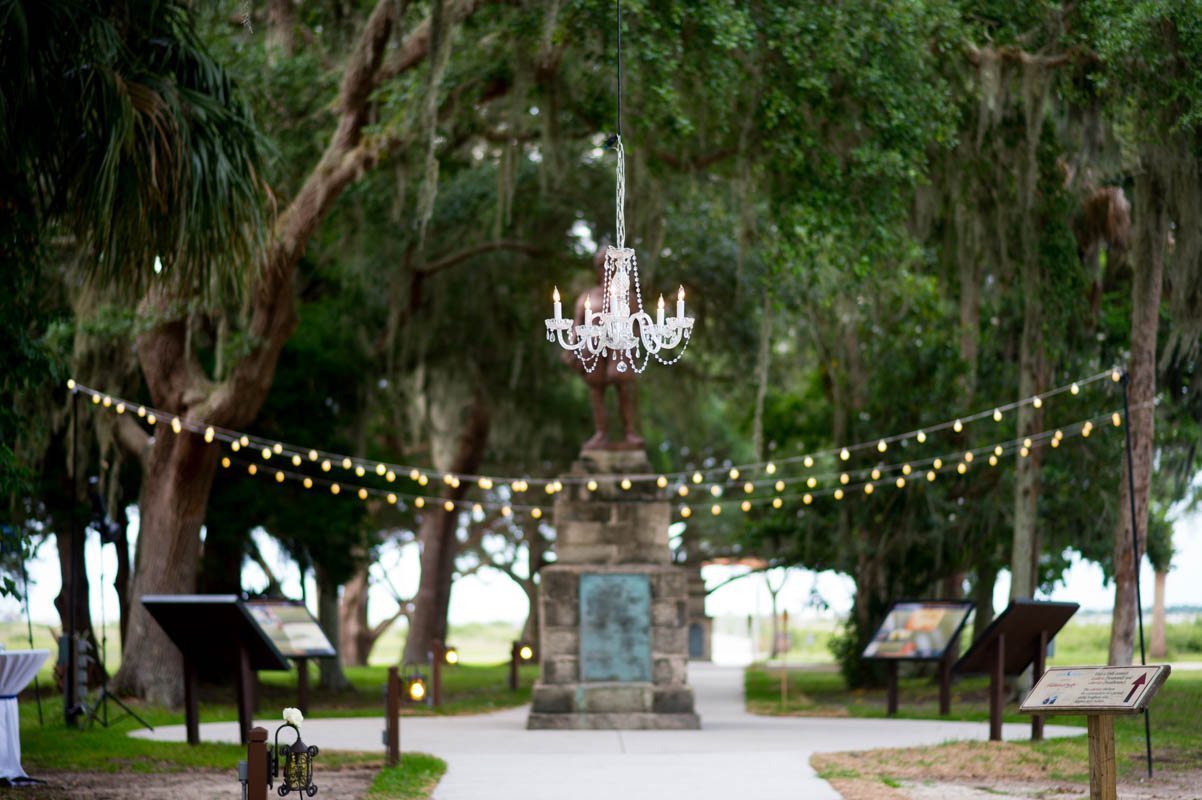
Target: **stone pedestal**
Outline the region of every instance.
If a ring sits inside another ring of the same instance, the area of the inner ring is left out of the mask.
[[[689,569],[687,574],[688,598],[688,660],[712,661],[712,618],[707,616],[705,612],[706,590],[700,567]]]
[[[642,452],[588,452],[564,478],[565,490],[556,497],[557,561],[540,572],[540,678],[534,686],[528,728],[537,729],[698,729],[692,690],[687,684],[688,632],[688,584],[686,572],[671,565],[668,544],[669,504],[653,484],[635,484],[628,490],[621,489],[621,475],[645,475],[651,470]],[[593,490],[586,482],[601,474],[619,477],[598,479]]]

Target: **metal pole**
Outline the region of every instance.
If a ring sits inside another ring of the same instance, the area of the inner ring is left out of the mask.
[[[71,545],[69,551],[71,584],[67,593],[68,604],[67,629],[65,638],[67,647],[67,669],[64,684],[64,718],[67,725],[73,725],[78,716],[77,707],[77,649],[76,645],[77,631],[77,603],[80,559],[76,555],[80,533],[78,514],[79,478],[79,392],[72,392],[72,490],[69,498],[70,510]]]
[[[1129,496],[1129,507],[1131,520],[1133,569],[1135,584],[1135,596],[1139,633],[1141,664],[1146,666],[1146,659],[1140,576],[1140,568],[1141,556],[1138,542],[1137,519],[1133,470],[1133,451],[1129,402],[1129,389],[1130,379],[1128,371],[1124,371],[1121,377],[1123,393],[1125,428],[1125,445],[1127,461],[1127,472]],[[1144,708],[1147,774],[1150,780],[1153,775],[1153,760],[1151,743],[1149,710]]]

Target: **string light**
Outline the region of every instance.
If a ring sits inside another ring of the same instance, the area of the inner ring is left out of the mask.
[[[1112,381],[1118,383],[1121,379],[1121,374],[1118,369],[1114,369],[1111,373],[1111,377]]]
[[[1037,409],[1041,408],[1043,403],[1042,398],[1038,396],[1035,396],[1032,401],[1032,405]]]
[[[349,457],[345,457],[342,461],[342,468],[349,471],[352,467],[352,461]]]
[[[182,432],[182,425],[178,417],[173,417],[170,426],[174,434],[178,434]]]
[[[472,507],[472,511],[473,515],[478,517],[483,514],[483,506],[479,503],[475,503]]]
[[[840,488],[835,490],[833,494],[834,499],[838,501],[842,500],[844,496],[844,491]]]
[[[597,491],[598,487],[597,481],[593,480],[588,480],[587,487],[588,491],[593,492]]]
[[[425,505],[425,499],[421,497],[417,497],[414,501],[415,508],[422,509]]]
[[[314,449],[310,449],[308,455],[310,461],[317,461],[319,456],[318,452]]]
[[[750,482],[746,482],[743,487],[745,493],[750,494],[754,492],[754,484]]]
[[[542,509],[536,507],[531,510],[531,516],[537,520],[542,518],[543,514]]]
[[[786,484],[783,480],[778,480],[775,484],[774,488],[778,492],[783,492],[785,488]]]
[[[906,484],[905,478],[899,476],[895,482],[896,488],[900,489],[904,488]]]
[[[806,493],[803,497],[803,501],[805,505],[810,505],[813,501],[813,497],[810,493]]]
[[[850,482],[850,477],[847,473],[843,473],[839,476],[839,480],[841,484],[846,485]]]
[[[335,495],[339,494],[341,490],[338,483],[332,483],[330,488],[331,493]]]
[[[507,518],[512,515],[512,510],[510,506],[504,505],[501,509],[502,516]]]
[[[74,392],[76,388],[76,383],[74,379],[68,379],[66,384],[68,389]]]
[[[1075,396],[1079,394],[1080,389],[1078,384],[1075,382],[1071,384],[1070,390],[1071,394]]]
[[[486,477],[483,477],[478,480],[478,484],[481,489],[486,490],[491,490],[494,486],[494,482],[490,479]]]
[[[746,513],[749,512],[752,506],[751,502],[748,500],[743,500],[740,505],[741,510]]]
[[[683,484],[679,487],[678,492],[681,497],[686,497],[689,493],[689,487]]]
[[[928,482],[934,482],[937,476],[935,471],[927,471],[926,477]]]
[[[657,486],[662,489],[666,487],[668,483],[668,481],[666,477],[662,475],[659,475],[656,481]]]
[[[1118,412],[1114,412],[1111,417],[1113,426],[1117,427],[1121,426],[1122,421],[1121,416]]]
[[[871,476],[873,480],[879,480],[881,476],[881,472],[879,468],[874,468],[871,472]]]
[[[621,488],[624,490],[629,490],[632,486],[632,482],[627,478],[626,478],[621,481]]]
[[[105,395],[103,399],[102,403],[105,408],[111,407],[112,403],[112,397]]]
[[[312,479],[308,477],[305,477],[302,482],[305,489],[311,489],[313,485]]]
[[[737,468],[731,468],[728,473],[731,480],[737,480],[741,474]]]
[[[680,517],[688,519],[691,515],[691,510],[689,506],[685,505],[680,508]]]
[[[877,445],[877,450],[882,453],[886,452],[888,446],[885,440],[881,438]]]
[[[204,441],[207,443],[211,443],[214,439],[215,433],[213,428],[210,426],[206,427],[204,435]]]
[[[323,472],[328,472],[331,470],[332,466],[331,462],[328,460],[324,460],[321,464],[321,468]]]
[[[1024,445],[1020,450],[1020,456],[1024,458],[1028,457],[1030,453],[1030,448]]]
[[[444,511],[448,513],[453,512],[455,508],[454,502],[450,500],[446,500],[443,505]]]
[[[100,395],[91,395],[91,402],[95,405],[100,404],[101,400]]]
[[[277,471],[275,474],[275,479],[277,483],[283,483],[285,479],[285,474],[281,471]]]
[[[264,447],[261,452],[262,457],[264,460],[268,460],[271,458],[272,452],[269,448]]]
[[[239,440],[242,447],[248,447],[250,443],[249,437],[245,435],[242,435]]]
[[[911,464],[907,463],[902,466],[902,473],[907,476],[911,474],[912,470]]]
[[[962,432],[963,428],[963,424],[960,419],[956,419],[953,425],[953,430],[958,433]]]
[[[714,504],[711,508],[711,513],[713,516],[717,516],[721,514],[722,509],[720,504]]]
[[[968,468],[966,463],[961,462],[957,465],[956,470],[958,473],[962,475],[966,473]]]
[[[850,451],[845,446],[840,452],[840,456],[841,460],[846,461],[850,459]]]
[[[925,443],[927,439],[927,435],[925,431],[919,430],[916,436],[917,440],[920,444]]]
[[[389,505],[397,505],[397,495],[393,493],[388,493],[386,497],[387,501]]]
[[[253,476],[257,473],[257,466],[253,463],[248,466],[248,473]]]
[[[147,414],[147,409],[143,406],[139,406],[137,413],[140,418],[145,418]]]
[[[126,405],[122,402],[117,404],[115,408],[115,412],[119,415],[123,415],[126,409]]]
[[[229,468],[231,464],[231,461],[229,457],[222,457],[221,462],[221,466],[224,468]]]
[[[864,490],[865,494],[872,494],[874,490],[874,483],[868,483],[864,485]]]
[[[419,475],[418,480],[418,484],[423,487],[429,484],[429,480],[428,476],[423,473]],[[525,491],[524,484],[523,487],[520,491]]]
[[[806,483],[807,487],[812,489],[817,486],[817,479],[812,476],[807,479]]]
[[[384,476],[387,470],[383,463],[376,463],[375,471],[378,476]]]
[[[943,465],[943,460],[937,456],[932,462],[932,467],[936,470],[940,470]]]
[[[395,472],[390,470],[386,472],[385,477],[386,481],[390,483],[395,482],[397,476]],[[481,488],[486,488],[482,486]]]
[[[362,500],[366,500],[368,496],[367,490],[361,487],[358,491],[358,497]]]
[[[970,463],[974,460],[974,455],[972,451],[965,451],[963,458],[964,462]]]
[[[1003,449],[1000,444],[995,446],[994,451],[994,455],[999,456],[999,457],[1003,455]]]
[[[420,471],[415,468],[410,470],[409,475],[409,479],[413,481],[417,481],[421,475]]]
[[[991,466],[997,466],[998,462],[998,459],[996,455],[990,455],[988,464]]]
[[[696,484],[700,484],[703,480],[702,472],[696,471],[692,477],[692,482]]]
[[[766,473],[770,475],[775,474],[777,470],[777,468],[774,462],[769,462],[766,466]]]
[[[712,496],[717,497],[721,496],[722,490],[720,486],[716,484],[711,486],[710,492]]]
[[[775,497],[772,501],[772,507],[775,509],[780,509],[783,505],[783,500],[779,497]]]
[[[998,409],[995,408],[993,414],[993,418],[995,422],[1001,422],[1003,418],[1002,412]]]
[[[812,468],[814,464],[814,461],[812,457],[808,455],[806,455],[803,460],[803,464],[805,468]]]
[[[298,467],[302,464],[302,460],[300,455],[294,454],[291,459],[292,466]]]

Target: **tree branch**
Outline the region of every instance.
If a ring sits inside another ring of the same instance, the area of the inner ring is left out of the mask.
[[[151,444],[151,438],[139,424],[128,415],[122,415],[117,417],[114,433],[116,441],[127,454],[136,459],[144,468],[150,452]]]
[[[514,240],[497,240],[468,247],[428,263],[420,272],[426,276],[448,269],[474,257],[485,253],[505,250],[524,253],[532,257],[536,256],[545,255],[544,251],[526,242]]]

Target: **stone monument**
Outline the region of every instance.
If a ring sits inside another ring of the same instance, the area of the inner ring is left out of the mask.
[[[638,430],[635,376],[623,373],[603,358],[592,373],[584,373],[592,398],[596,431],[563,481],[566,488],[555,497],[554,520],[557,532],[556,562],[540,570],[539,607],[541,676],[534,686],[528,727],[532,729],[694,729],[701,726],[687,678],[689,602],[687,572],[672,565],[668,537],[671,509],[667,496],[650,481],[634,481],[624,490],[621,477],[651,474]],[[608,384],[617,388],[623,426],[621,441],[609,442],[603,395]],[[585,293],[577,302],[578,317],[582,315]]]

